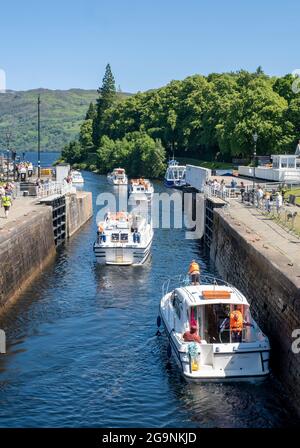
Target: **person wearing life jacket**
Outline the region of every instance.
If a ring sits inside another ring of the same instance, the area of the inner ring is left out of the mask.
[[[190,277],[191,283],[194,285],[196,285],[200,283],[200,268],[198,263],[194,260],[192,260],[189,267],[188,273]]]
[[[11,196],[9,195],[5,192],[1,199],[5,214],[5,218],[8,218],[8,213],[10,209],[12,202]]]
[[[100,222],[98,226],[98,234],[100,238],[100,241],[104,241],[105,243],[106,239],[106,236],[104,230],[104,226],[102,222]]]
[[[244,322],[243,315],[241,309],[241,307],[237,306],[236,306],[234,310],[230,313],[230,329],[232,336],[232,342],[241,342],[242,340],[242,333]]]

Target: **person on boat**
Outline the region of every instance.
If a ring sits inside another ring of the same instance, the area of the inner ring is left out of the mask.
[[[191,283],[194,285],[199,285],[200,281],[200,268],[198,263],[194,260],[192,260],[189,267],[188,273],[190,277]]]
[[[187,331],[183,334],[183,338],[185,342],[196,342],[200,343],[201,341],[201,339],[197,331],[197,326],[195,325],[191,325],[189,331]]]
[[[234,310],[230,313],[230,328],[232,335],[232,342],[242,342],[242,333],[244,326],[249,326],[253,327],[253,324],[244,320],[244,317],[242,311],[242,306],[238,305],[236,305]]]
[[[234,310],[230,313],[230,330],[232,334],[232,342],[241,342],[242,338],[243,322],[244,324],[243,316],[240,307],[236,306]]]
[[[244,317],[242,311],[242,307],[239,305],[235,305],[234,311],[228,311],[228,316],[221,323],[219,327],[219,333],[223,333],[224,331],[229,329],[232,337],[232,342],[242,342],[242,331],[245,326],[249,326],[253,327],[254,325],[244,320]]]
[[[100,242],[103,241],[105,242],[106,240],[106,236],[104,230],[104,226],[102,222],[100,222],[98,226],[98,233],[100,241]]]

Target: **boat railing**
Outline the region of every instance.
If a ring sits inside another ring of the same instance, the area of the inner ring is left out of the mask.
[[[224,200],[225,201],[231,198],[232,198],[236,197],[237,191],[237,190],[238,189],[225,186],[223,187],[219,185],[220,186],[208,185],[204,185],[203,190],[204,195],[209,198],[213,197],[217,197]]]
[[[162,290],[163,296],[177,288],[183,287],[191,285],[190,279],[188,274],[179,274],[179,275],[168,277],[164,282],[162,286]],[[242,294],[238,289],[228,282],[212,274],[208,274],[200,274],[200,283],[202,284],[220,286],[225,286],[231,288],[234,292],[239,300],[243,302],[244,298]]]
[[[69,184],[65,182],[61,183],[51,181],[51,182],[40,184],[37,188],[37,194],[38,198],[43,198],[54,195],[63,195],[69,193],[76,193],[76,189],[70,182]]]
[[[265,338],[263,334],[257,325],[255,325],[253,320],[250,321],[251,325],[244,325],[243,330],[242,328],[240,339],[235,336],[236,332],[232,329],[228,328],[219,331],[219,343],[232,343],[236,342],[247,343],[255,342],[259,339]]]

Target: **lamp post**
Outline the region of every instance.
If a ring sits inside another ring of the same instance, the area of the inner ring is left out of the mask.
[[[17,155],[16,151],[12,149],[12,154],[13,170],[13,179],[15,182],[16,178],[16,155]]]
[[[8,183],[9,179],[9,151],[7,148],[7,177],[6,175],[7,179],[6,179]]]
[[[255,180],[256,180],[255,176],[256,160],[256,148],[258,137],[258,135],[256,131],[255,131],[253,135],[254,146],[253,157],[253,205],[254,203],[255,185]]]
[[[40,98],[40,94],[38,97],[38,179],[40,179],[40,173],[41,169],[40,164],[41,166],[40,159],[40,102],[41,104]]]
[[[9,158],[10,148],[11,132],[7,131],[9,132],[6,132],[6,138],[7,154],[7,182],[9,179]]]

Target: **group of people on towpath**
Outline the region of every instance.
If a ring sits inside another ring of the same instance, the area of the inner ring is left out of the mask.
[[[244,185],[240,188],[241,194],[241,199],[243,203],[247,199],[254,203],[257,208],[264,210],[269,213],[276,208],[276,212],[279,214],[281,210],[284,203],[284,196],[287,190],[286,186],[280,187],[277,191],[274,188],[270,191],[264,188],[258,184],[255,190],[251,192],[251,197],[245,197],[245,189]]]
[[[273,188],[270,192],[266,187],[264,189],[260,184],[256,185],[255,189],[247,187],[243,181],[239,183],[233,178],[227,186],[224,179],[220,181],[217,179],[209,179],[206,183],[206,188],[209,188],[212,194],[219,197],[224,198],[227,196],[232,196],[231,192],[236,195],[240,195],[242,202],[249,202],[254,203],[256,207],[264,210],[269,213],[274,210],[279,214],[282,208],[284,201],[284,196],[287,190],[287,185],[280,185],[277,189]]]
[[[30,162],[21,162],[18,164],[16,164],[15,169],[16,170],[17,180],[25,181],[28,176],[28,178],[32,177],[34,171],[33,166],[34,165]]]

